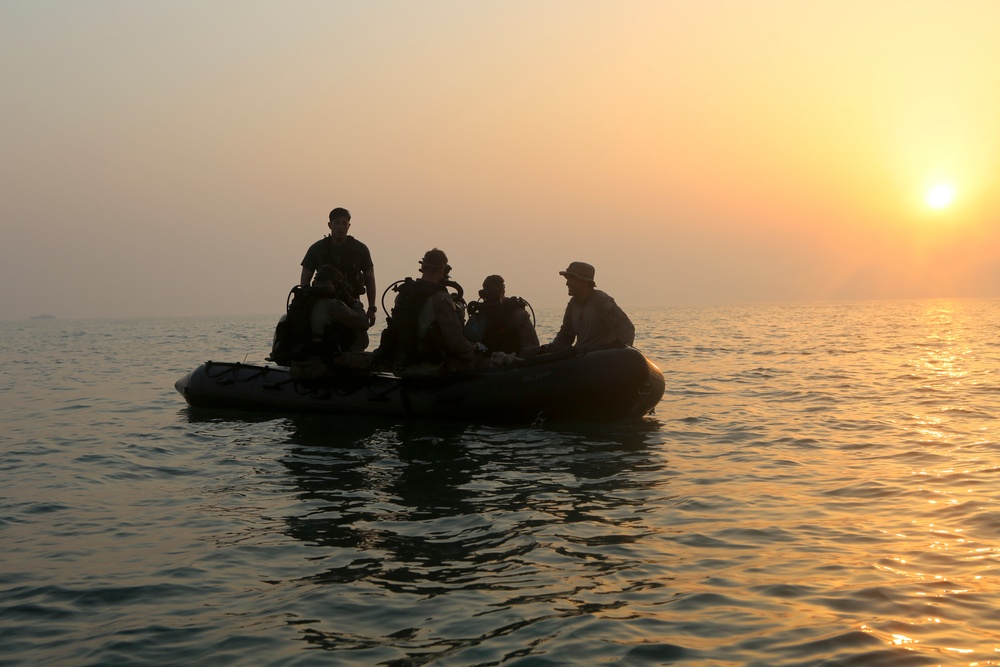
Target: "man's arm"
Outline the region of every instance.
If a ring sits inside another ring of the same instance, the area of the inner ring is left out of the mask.
[[[450,296],[443,292],[438,292],[431,296],[436,319],[445,345],[451,353],[460,358],[470,360],[474,358],[475,350],[472,342],[465,338],[461,321],[455,310],[455,306]]]
[[[630,346],[634,344],[635,327],[623,310],[622,310],[612,298],[609,311],[606,316],[608,325],[615,334],[616,340]]]
[[[314,274],[321,262],[323,240],[315,242],[308,248],[306,253],[301,262],[302,270],[299,284],[303,286],[310,286]]]
[[[549,347],[557,348],[564,347],[571,347],[576,339],[576,332],[573,326],[570,314],[571,303],[566,309],[561,327],[555,338],[552,342]]]
[[[363,271],[364,279],[368,304],[367,316],[368,322],[368,326],[374,326],[378,310],[376,303],[376,285],[374,269],[373,267]]]
[[[356,304],[354,308],[336,299],[326,299],[327,312],[333,321],[353,329],[367,330],[367,318],[360,305]]]
[[[535,347],[539,345],[538,337],[529,315],[525,309],[521,308],[516,308],[513,312],[514,329],[518,337],[520,349],[522,350],[529,347]]]

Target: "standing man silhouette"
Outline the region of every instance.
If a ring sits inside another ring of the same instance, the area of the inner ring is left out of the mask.
[[[341,271],[347,281],[351,296],[360,302],[361,294],[367,294],[368,307],[366,313],[370,327],[374,325],[378,309],[376,303],[376,287],[374,267],[368,246],[347,234],[351,224],[351,214],[347,209],[338,207],[330,212],[328,225],[331,231],[330,235],[319,240],[311,245],[301,263],[302,268],[300,284],[308,287],[316,270],[321,266],[328,264]]]

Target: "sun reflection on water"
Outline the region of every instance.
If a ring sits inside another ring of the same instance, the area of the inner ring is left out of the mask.
[[[992,575],[993,561],[1000,559],[1000,546],[994,542],[996,524],[986,481],[997,467],[992,457],[995,445],[989,436],[995,417],[988,408],[991,393],[1000,390],[996,379],[998,363],[994,349],[983,346],[984,335],[973,311],[959,303],[937,303],[913,311],[910,334],[912,343],[898,348],[905,355],[894,358],[906,371],[893,379],[906,385],[907,400],[899,405],[903,415],[897,422],[908,435],[914,466],[909,472],[918,483],[899,516],[901,525],[885,524],[880,532],[896,539],[889,549],[871,562],[871,567],[888,578],[881,588],[911,612],[886,617],[873,612],[860,629],[899,649],[937,654],[940,660],[952,660],[950,664],[997,665],[996,660],[983,660],[983,652],[1000,653],[1000,639],[987,640],[987,647],[963,647],[953,633],[955,608],[990,609],[996,592]],[[972,430],[983,435],[970,437]]]

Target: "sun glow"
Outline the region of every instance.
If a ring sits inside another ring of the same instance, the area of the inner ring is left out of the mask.
[[[932,208],[940,210],[950,206],[954,200],[956,192],[954,186],[949,183],[941,183],[932,187],[927,193],[925,199],[927,205]]]

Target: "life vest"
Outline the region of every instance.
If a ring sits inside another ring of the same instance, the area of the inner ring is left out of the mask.
[[[497,352],[516,353],[520,352],[520,341],[517,331],[509,326],[511,315],[517,307],[523,309],[527,306],[524,300],[518,297],[510,297],[503,301],[475,301],[469,304],[468,308],[470,315],[469,320],[465,327],[465,337],[472,341],[483,343],[490,352]]]
[[[444,345],[436,321],[423,336],[419,330],[419,315],[426,301],[436,292],[447,292],[445,285],[407,278],[398,288],[398,295],[391,313],[387,319],[387,326],[382,335],[379,347],[374,353],[379,362],[401,367],[416,363],[427,362],[438,363],[444,360]]]
[[[317,302],[324,299],[338,299],[337,291],[330,287],[308,287],[299,285],[291,289],[286,307],[286,313],[276,325],[271,352],[267,359],[280,365],[287,366],[294,362],[316,355],[326,358],[336,357],[350,350],[356,339],[357,332],[338,323],[329,323],[320,336],[315,336],[312,330],[312,312]]]

